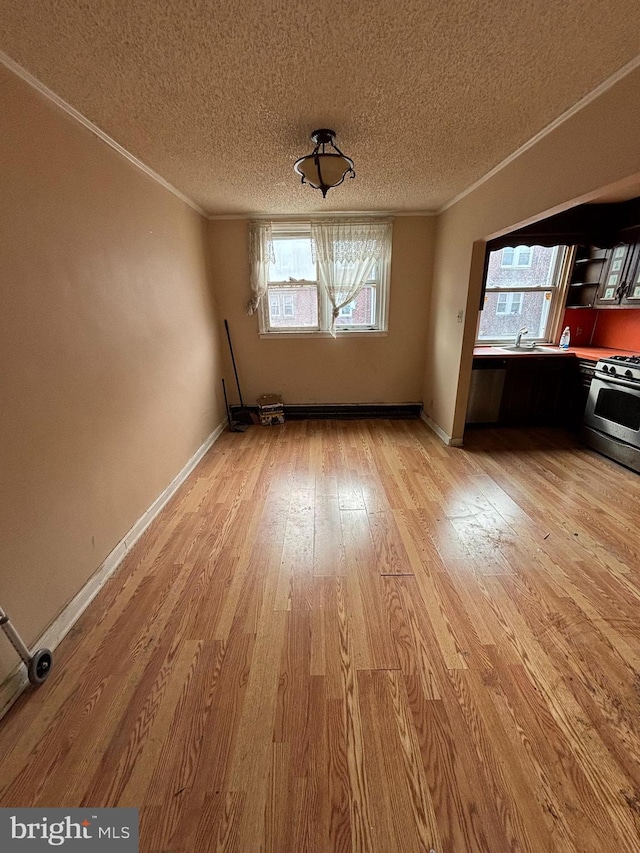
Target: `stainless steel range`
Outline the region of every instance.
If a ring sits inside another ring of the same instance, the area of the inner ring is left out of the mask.
[[[628,356],[621,355],[598,360],[590,387],[584,420],[584,439],[590,447],[640,473],[640,355]]]

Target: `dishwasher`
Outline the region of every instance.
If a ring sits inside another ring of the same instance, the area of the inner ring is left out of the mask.
[[[503,359],[482,359],[474,363],[472,371],[466,418],[466,424],[497,423],[499,419],[500,409],[506,373],[506,365]]]

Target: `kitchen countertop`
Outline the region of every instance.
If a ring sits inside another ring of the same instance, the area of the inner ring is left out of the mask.
[[[584,360],[596,361],[601,358],[610,357],[614,355],[636,355],[637,353],[625,350],[596,347],[570,347],[565,350],[549,345],[549,349],[543,349],[524,350],[520,352],[505,349],[498,346],[478,345],[474,347],[473,354],[474,358],[490,357],[495,358],[503,358],[514,357],[518,358],[535,357],[565,357],[572,356]]]
[[[619,349],[604,348],[598,347],[569,347],[569,352],[573,352],[578,358],[585,360],[591,360],[596,361],[601,358],[606,358],[618,355],[630,356],[639,354],[637,352]]]

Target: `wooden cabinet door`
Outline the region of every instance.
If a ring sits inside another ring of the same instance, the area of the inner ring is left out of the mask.
[[[575,383],[575,359],[566,357],[516,357],[509,359],[505,381],[499,419],[501,423],[513,425],[565,425],[570,419],[570,413],[573,387]]]
[[[597,307],[614,307],[620,304],[626,285],[625,275],[628,269],[635,247],[632,243],[625,242],[614,247],[607,262],[596,298]]]
[[[625,229],[621,233],[621,242],[612,249],[604,270],[603,275],[596,299],[597,307],[640,306],[640,272],[638,268],[640,260],[640,225]]]
[[[640,307],[640,239],[634,247],[630,260],[626,277],[626,282],[621,304],[628,307]]]

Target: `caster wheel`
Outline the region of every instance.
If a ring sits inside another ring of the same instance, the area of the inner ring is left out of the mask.
[[[30,661],[28,667],[28,677],[31,684],[38,685],[42,684],[49,675],[52,665],[52,654],[50,650],[46,649],[40,649],[35,652]]]

